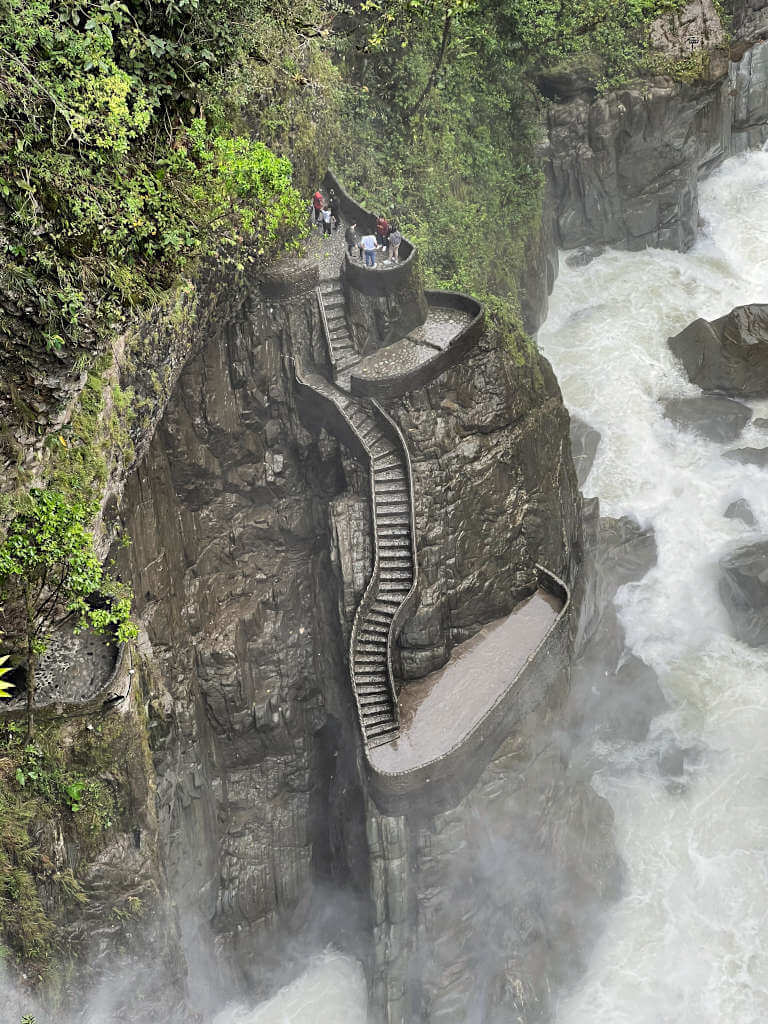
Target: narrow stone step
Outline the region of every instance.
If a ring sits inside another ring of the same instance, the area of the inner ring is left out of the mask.
[[[383,625],[371,622],[366,620],[359,630],[358,637],[358,642],[373,643],[385,646],[387,642],[388,628]]]
[[[372,452],[374,459],[386,456],[391,456],[394,452],[393,446],[389,442],[383,441],[378,442]]]
[[[374,655],[369,652],[355,655],[354,667],[356,675],[369,672],[386,673],[387,661],[387,651],[384,647]]]
[[[407,482],[403,479],[391,480],[381,480],[374,475],[377,494],[386,495],[390,495],[395,494],[407,497],[408,493]]]
[[[357,687],[357,692],[360,697],[369,696],[380,696],[385,693],[389,695],[389,690],[386,684],[384,683],[380,686],[375,686],[372,684]]]
[[[398,727],[394,722],[390,724],[377,725],[370,728],[366,727],[366,737],[369,741],[374,740],[375,742],[370,745],[377,745],[383,743],[390,742],[399,731]]]
[[[403,584],[409,589],[413,580],[413,576],[410,567],[396,567],[394,568],[388,567],[382,570],[381,581],[381,585],[394,583]]]
[[[388,693],[379,695],[366,695],[359,698],[360,705],[364,714],[368,711],[382,711],[387,710],[391,716],[392,712],[392,701],[390,695]]]
[[[379,640],[374,640],[358,636],[357,649],[359,653],[379,654],[386,649],[386,641],[383,637]]]
[[[402,462],[395,451],[392,449],[387,453],[376,457],[375,472],[384,471],[396,468],[402,470]]]
[[[388,632],[392,617],[392,613],[388,609],[376,610],[372,607],[369,611],[366,624],[385,626]]]
[[[376,711],[372,709],[370,712],[365,708],[362,715],[364,724],[366,729],[370,726],[375,726],[384,723],[392,724],[394,721],[394,716],[391,710],[381,711]]]
[[[404,511],[409,511],[409,504],[407,500],[407,492],[389,492],[382,494],[377,490],[375,499],[377,508],[388,511],[395,507],[400,508]]]

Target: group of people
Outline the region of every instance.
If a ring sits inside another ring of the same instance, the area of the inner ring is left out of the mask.
[[[396,224],[389,224],[384,214],[377,216],[375,234],[370,233],[362,236],[358,235],[356,224],[350,224],[345,233],[345,240],[350,258],[354,258],[356,250],[360,259],[364,258],[366,267],[376,268],[376,252],[384,252],[383,261],[399,262],[399,248],[402,241],[402,235]]]
[[[355,223],[349,225],[345,232],[345,241],[349,257],[364,259],[366,267],[376,268],[376,253],[383,253],[383,261],[399,262],[399,250],[403,237],[396,224],[390,224],[384,215],[380,213],[376,220],[375,233],[359,234]],[[340,223],[340,201],[334,190],[329,188],[327,201],[319,189],[314,194],[311,202],[310,215],[313,225],[322,225],[323,235],[329,235],[338,228]]]

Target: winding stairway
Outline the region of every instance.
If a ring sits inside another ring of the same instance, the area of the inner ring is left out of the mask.
[[[350,641],[350,669],[363,735],[369,747],[389,742],[399,733],[399,713],[392,669],[391,648],[415,588],[416,576],[410,465],[407,450],[398,429],[377,404],[353,397],[318,374],[305,372],[298,374],[302,383],[332,405],[355,435],[369,462],[373,512],[374,564],[372,576],[356,613]]]
[[[329,352],[336,379],[348,380],[348,370],[360,358],[354,347],[353,338],[347,319],[345,309],[345,298],[340,277],[334,277],[323,280],[318,290],[318,300],[325,323],[329,345]]]

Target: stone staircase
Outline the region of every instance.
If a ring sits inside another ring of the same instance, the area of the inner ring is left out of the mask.
[[[324,279],[318,289],[318,298],[322,314],[325,318],[330,349],[330,357],[336,379],[340,377],[348,383],[348,373],[351,366],[360,359],[353,343],[353,339],[345,311],[345,299],[340,277]]]
[[[404,443],[396,428],[376,404],[355,398],[318,375],[307,372],[301,375],[302,382],[332,404],[357,437],[369,460],[372,497],[375,563],[372,576],[355,616],[350,643],[350,669],[364,737],[368,747],[390,742],[399,732],[399,717],[391,663],[391,650],[407,603],[416,585],[410,467]]]

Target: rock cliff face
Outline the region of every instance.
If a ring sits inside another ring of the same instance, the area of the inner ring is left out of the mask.
[[[557,240],[565,249],[606,244],[636,251],[649,246],[686,250],[694,241],[698,224],[698,180],[731,154],[761,145],[768,136],[768,46],[756,42],[758,13],[764,19],[766,4],[740,22],[744,36],[735,53],[741,60],[729,64],[718,19],[707,0],[689,3],[680,18],[661,20],[655,27],[657,45],[673,58],[690,53],[685,39],[696,39],[696,48],[708,50],[706,76],[690,86],[664,78],[646,80],[599,96],[561,87],[567,101],[554,104],[549,113],[549,148],[546,161],[556,210]]]
[[[240,307],[185,370],[148,454],[127,486],[120,510],[133,541],[122,562],[134,585],[156,688],[150,701],[162,836],[188,949],[201,940],[211,942],[251,985],[281,977],[279,934],[295,936],[317,913],[317,880],[343,885],[362,916],[386,914],[370,935],[393,925],[378,898],[375,863],[398,856],[377,834],[391,835],[393,824],[368,804],[357,758],[359,742],[344,661],[344,639],[370,570],[366,480],[357,463],[329,434],[308,431],[294,405],[290,357],[320,361],[312,274],[304,282],[287,266],[291,288],[280,288],[280,270]],[[532,346],[514,354],[500,337],[486,336],[472,357],[421,392],[390,404],[411,445],[416,487],[421,588],[419,609],[402,638],[403,674],[415,677],[444,662],[451,647],[512,606],[533,588],[535,560],[568,577],[576,570],[580,546],[579,498],[569,453],[568,421],[552,371]],[[555,754],[543,758],[538,726],[509,741],[478,790],[452,815],[412,824],[415,859],[401,882],[416,905],[444,872],[442,922],[453,914],[452,887],[463,871],[451,858],[451,830],[471,832],[476,815],[486,815],[512,854],[522,856],[499,809],[529,808],[533,848],[550,848],[553,871],[564,888],[579,851],[554,850],[538,801],[576,805],[608,835],[605,806],[583,787],[574,799]],[[383,995],[406,984],[401,970],[375,952],[372,967],[380,979],[378,1004],[393,1020],[416,1007]],[[518,774],[502,768],[534,757],[547,767],[535,789],[520,794]],[[467,1006],[478,994],[471,957],[460,988]],[[418,956],[430,945],[435,921],[428,914],[419,923]],[[541,717],[549,724],[568,687],[562,678]],[[425,973],[425,990],[440,985],[447,958]],[[443,831],[447,843],[430,858],[427,836]],[[527,961],[527,985],[543,999],[539,975]],[[490,891],[472,916],[471,933],[477,934]],[[437,996],[432,1020],[447,1019]],[[519,898],[508,883],[509,911]],[[465,931],[456,918],[456,943]],[[547,935],[561,927],[547,920]]]

